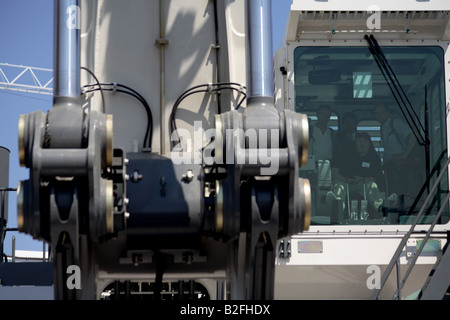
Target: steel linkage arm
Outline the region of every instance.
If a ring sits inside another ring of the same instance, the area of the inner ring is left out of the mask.
[[[243,113],[232,111],[216,116],[216,163],[225,163],[230,174],[228,179],[216,182],[221,192],[219,199],[223,203],[216,203],[217,227],[219,232],[229,239],[230,261],[228,269],[228,294],[231,299],[273,299],[274,289],[274,266],[276,241],[281,237],[295,234],[308,229],[310,218],[310,191],[309,180],[298,179],[298,167],[306,164],[308,151],[308,122],[306,116],[287,110],[279,111],[274,108],[272,67],[271,0],[247,0],[247,36],[248,46],[247,63],[248,67],[247,76],[248,89],[247,107]]]
[[[18,226],[20,231],[30,234],[35,238],[49,242],[53,251],[56,277],[60,275],[61,279],[55,279],[55,293],[57,298],[68,298],[64,292],[66,272],[68,265],[83,265],[81,260],[80,237],[84,236],[93,241],[97,241],[114,232],[114,211],[113,180],[103,177],[103,169],[112,164],[112,120],[110,116],[94,112],[87,114],[78,111],[82,107],[58,105],[52,108],[46,117],[41,111],[21,116],[19,122],[21,165],[30,168],[30,179],[20,182],[18,190]],[[74,135],[79,137],[78,143],[74,144]],[[67,141],[62,137],[69,132]],[[57,284],[63,285],[58,289]],[[59,125],[52,126],[53,122]],[[70,115],[70,119],[65,116]]]
[[[310,210],[310,192],[309,181],[298,178],[298,169],[300,164],[304,164],[305,155],[307,151],[308,127],[306,117],[288,110],[279,112],[269,104],[262,104],[260,99],[255,99],[243,113],[231,111],[216,117],[216,151],[220,142],[224,147],[216,153],[216,163],[224,163],[229,174],[227,179],[216,181],[217,190],[216,203],[216,232],[221,234],[230,244],[230,259],[229,274],[230,282],[229,294],[232,299],[272,299],[276,240],[282,237],[301,232],[309,228]],[[220,156],[227,160],[223,162]]]
[[[30,169],[30,178],[19,183],[18,194],[18,229],[34,237],[51,243],[53,254],[55,299],[92,298],[96,290],[69,291],[66,285],[67,267],[71,265],[92,268],[95,264],[86,263],[90,241],[100,241],[109,234],[114,233],[114,208],[113,181],[104,176],[103,170],[113,164],[113,129],[112,116],[93,111],[88,112],[82,109],[82,104],[79,80],[80,64],[80,30],[76,26],[72,28],[66,24],[66,15],[69,8],[79,8],[79,0],[55,1],[55,77],[54,103],[52,109],[46,114],[40,111],[20,116],[19,123],[19,152],[20,164]],[[92,284],[84,278],[82,285],[87,289]],[[88,275],[93,272],[83,272]]]

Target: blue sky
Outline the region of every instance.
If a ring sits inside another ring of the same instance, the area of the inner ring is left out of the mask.
[[[0,62],[28,66],[47,68],[53,69],[53,0],[0,0]],[[19,93],[12,91],[0,90],[0,145],[11,150],[10,162],[9,186],[16,188],[19,180],[27,180],[29,174],[28,169],[19,167],[18,152],[17,124],[20,114],[26,114],[38,110],[46,112],[51,108],[52,97],[48,95]],[[42,242],[32,241],[31,236],[15,232],[7,232],[4,249],[7,254],[11,254],[11,239],[14,234],[16,238],[16,250],[42,250]],[[9,215],[8,228],[17,228],[16,192],[9,192]]]
[[[53,69],[53,0],[0,0],[0,63],[4,63]],[[20,93],[12,91],[0,90],[0,146],[10,149],[10,164],[9,187],[17,188],[18,181],[28,179],[29,171],[19,166],[18,153],[17,123],[20,115],[39,110],[46,112],[51,108],[52,97],[48,95]],[[273,34],[274,51],[278,48],[282,38],[292,0],[272,0]],[[16,250],[42,250],[42,242],[34,240],[26,234],[15,232],[7,232],[4,249],[7,254],[11,254],[11,240],[14,235],[16,237]],[[16,192],[9,192],[9,215],[8,228],[17,228]]]

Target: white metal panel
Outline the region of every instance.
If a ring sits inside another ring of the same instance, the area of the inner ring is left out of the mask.
[[[385,37],[384,33],[395,33],[386,36],[387,39],[433,39],[448,40],[450,36],[448,28],[450,2],[445,0],[435,1],[422,1],[410,0],[388,1],[384,0],[374,1],[370,0],[358,1],[324,0],[303,0],[292,3],[286,34],[286,41],[295,41],[301,39],[354,39],[356,34],[376,32],[379,37]]]
[[[89,31],[81,29],[84,36],[82,44],[82,64],[89,67],[96,75],[100,82],[116,82],[130,87],[142,94],[151,106],[154,120],[154,141],[153,146],[157,151],[159,147],[158,121],[159,117],[159,51],[154,42],[158,37],[159,32],[158,17],[159,10],[157,1],[133,1],[133,6],[118,0],[107,1],[99,0],[94,10],[95,28]],[[114,148],[123,148],[125,152],[133,151],[133,140],[137,139],[141,147],[147,123],[145,110],[137,100],[127,95],[105,92],[106,112],[114,115]],[[100,92],[95,92],[95,98],[91,104],[92,108],[100,110],[102,104]],[[92,78],[84,78],[86,82],[82,82],[82,86],[88,81],[92,83]]]
[[[226,16],[227,43],[228,49],[229,63],[230,81],[238,83],[246,84],[246,33],[245,1],[226,0],[226,8],[225,12]]]
[[[370,299],[373,291],[366,285],[372,275],[367,265],[302,265],[300,266],[277,266],[275,273],[275,299],[354,299],[359,300]],[[423,285],[431,269],[431,265],[417,265],[412,271],[408,280],[402,290],[402,299],[408,299],[415,296],[415,294]],[[397,281],[394,270],[382,291],[380,298],[391,300],[397,286]],[[401,272],[404,273],[407,267],[406,265],[401,265]],[[380,266],[381,275],[384,271],[386,266]]]
[[[279,265],[380,265],[388,265],[404,234],[400,233],[395,234],[357,233],[317,235],[307,233],[300,236],[291,237],[291,258],[281,258],[277,257],[276,264]],[[417,241],[422,238],[419,236],[415,236],[409,241],[404,249],[400,259],[400,264],[407,264],[413,257],[417,249]],[[440,242],[440,247],[434,252],[420,255],[416,264],[435,264],[437,257],[441,254],[441,250],[445,244],[445,238],[433,237]],[[311,247],[320,243],[320,250],[314,250],[302,251],[298,248],[302,245]]]
[[[175,101],[186,90],[196,85],[216,82],[216,60],[214,17],[214,5],[212,1],[204,0],[197,1],[169,0],[162,1],[164,6],[165,52],[165,90],[160,85],[161,71],[160,58],[160,46],[155,41],[160,38],[160,10],[159,1],[134,0],[132,4],[119,0],[99,0],[86,3],[83,12],[87,18],[82,27],[82,65],[86,66],[95,73],[100,82],[117,82],[128,86],[139,92],[148,102],[152,110],[153,122],[153,151],[160,152],[160,107],[161,97],[165,98],[163,123],[164,127],[166,155],[170,150],[169,119]],[[147,120],[145,109],[137,100],[129,96],[118,93],[105,92],[106,110],[114,115],[114,148],[122,148],[126,152],[135,151],[137,142],[138,147],[137,151],[141,151]],[[220,67],[229,69],[230,81],[245,84],[245,11],[242,2],[227,1],[225,5],[225,26],[218,26],[227,29],[227,44],[220,50],[228,50],[229,64]],[[194,121],[202,121],[202,125],[205,130],[214,126],[214,116],[217,112],[217,97],[214,93],[200,94],[190,96],[181,104],[177,113],[177,126],[190,131],[192,137]],[[95,93],[90,106],[100,111],[102,103],[100,92]],[[82,85],[93,82],[93,78],[83,73]]]
[[[285,73],[287,72],[286,63],[286,48],[281,48],[275,52],[274,59],[274,93],[275,105],[277,109],[281,111],[281,110],[286,109],[288,105],[287,101],[288,97],[287,93],[287,77]],[[283,71],[279,69],[284,67]]]
[[[290,31],[292,35],[290,39],[325,39],[329,40],[338,39],[358,39],[363,38],[364,34],[368,34],[373,33],[380,37],[391,40],[404,39],[409,39],[413,40],[417,39],[424,40],[428,39],[439,40],[444,40],[447,36],[444,31],[448,24],[449,12],[445,11],[386,11],[375,13],[368,11],[341,11],[335,12],[331,11],[327,12],[317,11],[305,11],[299,13],[296,29]]]
[[[291,10],[307,10],[330,11],[365,11],[376,6],[380,8],[380,10],[393,11],[397,11],[410,10],[414,11],[427,10],[450,10],[450,2],[446,0],[434,0],[430,1],[412,0],[361,0],[357,1],[347,0],[293,0],[293,4],[291,6]]]
[[[275,299],[370,299],[373,289],[367,285],[376,279],[380,279],[391,259],[404,233],[356,233],[352,232],[335,234],[331,233],[308,232],[303,235],[299,235],[291,238],[291,258],[277,258],[276,263],[275,288]],[[442,233],[441,237],[435,236],[430,239],[433,243],[432,250],[425,251],[418,257],[417,262],[408,278],[402,291],[402,299],[412,297],[423,285],[446,242],[446,235]],[[400,259],[400,277],[404,276],[420,245],[419,241],[424,235],[417,234],[410,239],[403,250]],[[394,267],[381,294],[381,299],[391,299],[397,286],[397,273]],[[298,242],[321,242],[320,246],[304,245],[303,249],[310,248],[299,252]]]

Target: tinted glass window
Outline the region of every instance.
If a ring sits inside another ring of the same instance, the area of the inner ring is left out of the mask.
[[[310,122],[310,157],[307,166],[300,169],[300,176],[310,179],[312,190],[312,224],[411,224],[420,209],[445,160],[447,147],[446,136],[443,49],[437,46],[382,47],[378,56],[367,47],[300,47],[294,50],[295,84],[295,111],[307,114]],[[432,222],[449,189],[446,174],[426,211],[422,224]],[[440,219],[439,223],[446,223],[449,219],[447,212]]]

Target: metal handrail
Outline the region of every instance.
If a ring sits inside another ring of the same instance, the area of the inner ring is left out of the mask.
[[[423,249],[431,234],[441,215],[443,210],[446,205],[446,203],[450,198],[450,193],[448,193],[444,202],[437,214],[435,219],[431,225],[418,250],[416,254],[412,260],[401,282],[400,283],[401,285],[397,290],[394,295],[394,300],[400,294],[401,290],[407,279],[419,256]]]
[[[440,171],[442,167],[441,166],[441,162],[444,158],[447,152],[447,148],[443,150],[438,158],[435,163],[433,167],[427,176],[427,178],[415,199],[413,203],[408,211],[407,215],[409,215],[413,214],[414,210],[416,207],[419,201],[422,197],[424,192],[429,189],[430,182],[431,178],[435,173]]]
[[[429,202],[434,196],[434,194],[441,181],[444,174],[447,170],[443,169],[439,174],[420,210],[409,230],[404,236],[401,241],[381,279],[379,288],[375,288],[371,298],[375,300],[379,298],[380,293],[392,271],[393,267],[397,264],[397,289],[392,299],[401,299],[401,291],[409,275],[425,245],[434,227],[438,221],[447,202],[450,198],[450,193],[448,193],[446,198],[438,212],[425,237],[414,258],[408,268],[403,279],[399,282],[400,272],[399,273],[400,267],[399,261],[402,251],[413,232],[416,226],[422,217]],[[446,164],[442,167],[447,169],[450,164],[450,158],[447,158]]]

